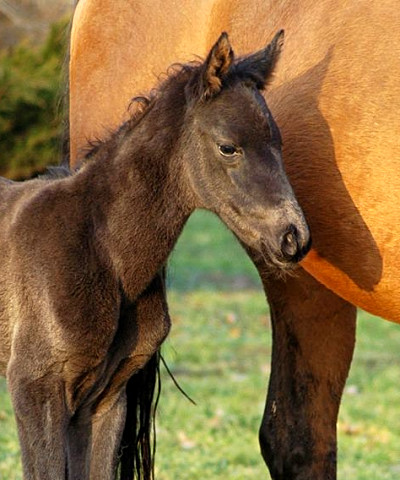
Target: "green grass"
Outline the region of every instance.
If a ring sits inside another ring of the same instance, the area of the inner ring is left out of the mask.
[[[184,292],[191,291],[195,289],[217,291],[236,291],[251,288],[261,290],[261,283],[256,270],[248,258],[243,249],[217,217],[205,211],[200,211],[193,214],[180,238],[176,249],[172,254],[169,264],[168,275],[170,288]]]
[[[179,393],[167,375],[163,373],[163,389],[158,416],[157,480],[177,480],[270,478],[259,453],[257,433],[263,409],[268,376],[271,347],[271,331],[266,304],[256,273],[241,248],[227,231],[210,215],[200,211],[192,219],[188,228],[184,233],[173,256],[170,268],[170,286],[169,301],[173,322],[172,332],[164,345],[164,356],[182,387],[198,404],[193,406]],[[343,399],[339,422],[339,459],[338,478],[342,480],[394,480],[400,478],[400,327],[360,312],[355,357]],[[4,381],[0,381],[0,480],[21,480],[16,432]]]

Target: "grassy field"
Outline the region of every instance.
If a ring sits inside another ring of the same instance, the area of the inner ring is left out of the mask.
[[[181,385],[198,405],[192,405],[180,394],[164,371],[162,399],[159,408],[158,423],[157,480],[174,480],[270,478],[259,453],[257,433],[262,413],[268,377],[271,346],[271,332],[267,308],[256,272],[230,234],[210,215],[200,212],[192,218],[172,258],[169,279],[169,300],[173,323],[172,331],[164,346],[164,356]],[[355,357],[343,400],[339,422],[339,480],[392,480],[400,478],[400,327],[360,312],[358,327],[358,341]],[[0,380],[0,480],[21,480],[19,454],[14,421],[5,382]]]

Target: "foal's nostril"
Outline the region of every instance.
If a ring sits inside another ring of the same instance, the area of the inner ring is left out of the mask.
[[[283,235],[281,245],[281,250],[283,254],[286,258],[290,260],[294,258],[298,251],[299,247],[298,240],[298,236],[296,227],[291,226],[288,232]]]

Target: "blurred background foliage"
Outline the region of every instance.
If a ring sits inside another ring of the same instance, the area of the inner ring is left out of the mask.
[[[52,25],[44,41],[36,45],[24,39],[12,47],[3,48],[0,52],[0,175],[16,179],[26,178],[43,170],[46,166],[60,162],[62,130],[64,125],[63,98],[65,97],[66,83],[63,66],[65,62],[68,42],[69,16]]]

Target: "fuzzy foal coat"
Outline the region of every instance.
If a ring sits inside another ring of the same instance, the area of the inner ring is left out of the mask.
[[[147,438],[141,443],[142,427],[148,429],[148,407],[144,404],[150,400],[155,377],[137,372],[153,357],[152,366],[156,368],[157,352],[169,329],[169,320],[161,271],[187,219],[195,208],[201,207],[216,212],[242,241],[257,248],[260,256],[270,251],[270,260],[283,267],[297,262],[309,249],[309,230],[284,172],[281,158],[279,132],[260,92],[269,78],[280,52],[283,37],[280,31],[268,47],[236,62],[226,34],[222,34],[204,63],[183,66],[165,80],[155,94],[145,102],[145,108],[127,122],[105,142],[95,146],[77,173],[56,175],[20,183],[0,180],[0,321],[2,338],[0,344],[1,373],[6,373],[18,425],[25,480],[113,480],[121,457],[121,479],[132,479],[132,462],[123,450],[133,451],[135,460],[143,463],[144,479],[151,477]],[[145,409],[139,411],[139,433],[128,404],[132,394]],[[129,435],[129,417],[134,426],[133,435]]]

